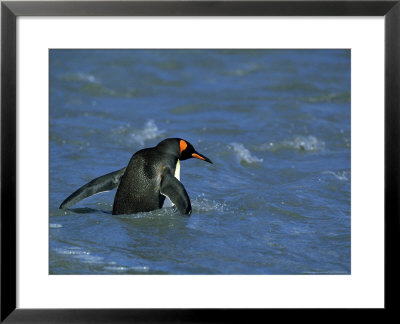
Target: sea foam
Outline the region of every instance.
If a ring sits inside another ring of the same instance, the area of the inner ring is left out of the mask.
[[[240,162],[251,163],[259,163],[263,162],[263,159],[252,155],[248,149],[244,147],[244,145],[240,143],[235,143],[235,142],[229,144],[229,148],[234,151]]]

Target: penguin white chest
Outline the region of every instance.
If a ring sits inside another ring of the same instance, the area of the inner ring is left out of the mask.
[[[177,178],[180,182],[180,161],[178,158],[177,162],[174,175],[176,179]]]
[[[175,178],[177,178],[180,182],[180,161],[178,158],[177,163],[175,168],[175,172],[174,174]],[[170,207],[174,206],[174,205],[168,197],[166,195],[166,199],[165,199],[162,207]]]

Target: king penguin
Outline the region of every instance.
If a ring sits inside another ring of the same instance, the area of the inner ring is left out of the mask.
[[[135,153],[131,158],[128,165],[124,168],[107,174],[94,179],[77,190],[64,200],[59,209],[65,209],[88,197],[98,193],[111,190],[118,186],[114,200],[112,214],[116,215],[121,214],[129,214],[141,212],[146,212],[161,208],[167,205],[168,200],[175,205],[180,213],[186,215],[190,215],[192,210],[190,200],[185,188],[180,181],[180,161],[195,158],[211,163],[210,159],[196,151],[190,143],[180,138],[169,138],[160,142],[157,146],[143,149]]]

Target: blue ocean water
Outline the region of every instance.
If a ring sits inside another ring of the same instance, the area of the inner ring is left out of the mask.
[[[50,73],[50,141],[49,274],[351,274],[350,205],[351,169],[350,50],[51,50],[49,55]],[[76,189],[94,178],[126,166],[133,153],[145,147],[151,147],[167,137],[180,137],[192,143],[196,149],[214,161],[214,165],[193,159],[181,162],[181,180],[191,198],[193,211],[190,217],[181,216],[170,207],[147,213],[113,216],[111,212],[115,190],[90,197],[67,210],[58,209],[61,202]]]

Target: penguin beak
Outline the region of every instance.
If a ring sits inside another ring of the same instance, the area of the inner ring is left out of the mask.
[[[208,162],[212,164],[214,163],[208,158],[203,155],[196,152],[194,153],[192,153],[192,157],[195,158]]]

